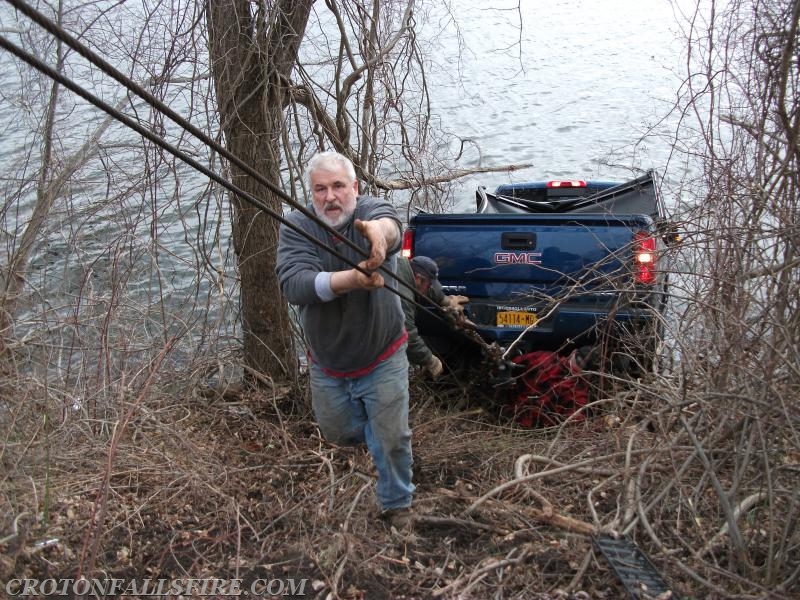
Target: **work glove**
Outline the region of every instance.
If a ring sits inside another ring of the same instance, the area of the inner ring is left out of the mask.
[[[435,380],[441,375],[443,371],[443,367],[442,363],[440,359],[434,355],[432,355],[431,358],[425,366],[424,369],[430,374],[432,379]]]
[[[465,306],[463,306],[469,302],[469,298],[467,296],[459,295],[452,295],[447,297],[447,307],[454,311],[458,313],[463,313]]]

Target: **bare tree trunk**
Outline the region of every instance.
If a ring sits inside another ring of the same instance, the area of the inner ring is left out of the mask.
[[[262,3],[256,12],[250,13],[253,3],[244,0],[213,0],[206,3],[211,59],[218,107],[227,149],[275,185],[280,186],[280,140],[286,96],[285,89],[303,36],[313,0],[279,0],[275,3]],[[241,280],[241,298],[245,360],[250,367],[274,377],[292,376],[296,368],[296,359],[287,307],[283,299],[275,272],[278,223],[247,203],[244,199],[234,195],[233,238]],[[281,200],[235,166],[231,166],[232,181],[243,190],[265,201],[277,212],[281,211]]]

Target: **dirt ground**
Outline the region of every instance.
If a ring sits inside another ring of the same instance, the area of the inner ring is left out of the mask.
[[[417,491],[414,522],[399,529],[379,519],[374,490],[376,474],[365,448],[337,448],[323,441],[310,413],[305,386],[255,390],[235,387],[226,390],[186,389],[182,397],[157,396],[130,400],[128,413],[79,420],[68,411],[40,407],[38,422],[25,421],[21,407],[13,416],[4,451],[2,578],[3,590],[11,579],[89,576],[122,579],[197,578],[242,579],[245,590],[255,579],[305,579],[304,597],[358,599],[496,598],[511,599],[624,598],[628,595],[604,558],[592,546],[590,532],[613,523],[620,510],[618,485],[604,485],[625,462],[625,432],[643,413],[641,393],[631,402],[622,394],[584,423],[548,429],[521,429],[501,414],[487,396],[473,395],[455,380],[432,383],[415,378],[412,387],[411,415]],[[659,570],[680,589],[692,588],[645,538],[640,540]],[[518,476],[549,469],[554,474],[498,489]]]

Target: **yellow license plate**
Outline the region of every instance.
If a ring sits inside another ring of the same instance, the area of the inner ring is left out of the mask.
[[[538,318],[536,313],[519,311],[505,311],[496,313],[496,323],[498,327],[513,326],[523,326],[527,327],[536,323]]]

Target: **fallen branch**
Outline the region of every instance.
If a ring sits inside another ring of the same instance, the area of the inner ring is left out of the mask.
[[[509,566],[513,566],[518,564],[527,558],[529,552],[526,548],[517,558],[507,558],[490,562],[472,572],[467,576],[463,576],[459,577],[446,586],[432,592],[431,596],[437,598],[454,589],[459,585],[466,580],[468,587],[472,587],[472,584],[485,577],[492,570]]]
[[[569,532],[588,536],[596,534],[598,530],[595,526],[587,522],[552,511],[548,513],[544,510],[532,507],[528,509],[531,517],[540,522]]]
[[[622,452],[618,452],[585,460],[578,463],[564,465],[556,468],[535,473],[522,477],[518,477],[494,488],[479,498],[471,505],[466,509],[465,514],[469,515],[488,499],[511,487],[551,475],[569,471],[578,470],[583,473],[595,473],[595,470],[583,470],[582,468],[605,460],[609,460],[618,456],[624,456],[628,453]],[[642,449],[638,451],[630,453],[637,454],[645,452],[651,453],[656,451],[652,449]],[[520,460],[529,455],[524,455],[516,462],[520,469]]]
[[[516,459],[514,469],[516,478],[519,479],[527,476],[523,469],[527,462],[536,462],[548,465],[554,465],[559,468],[564,467],[575,467],[570,470],[575,470],[581,473],[590,473],[594,475],[598,475],[609,476],[614,475],[616,471],[609,469],[604,470],[600,469],[582,467],[563,463],[547,456],[530,454],[523,454]]]
[[[463,519],[451,517],[439,517],[428,515],[419,515],[414,520],[414,524],[421,524],[433,526],[452,526],[477,529],[488,531],[505,537],[513,532],[499,528],[495,526],[468,519]]]
[[[491,167],[479,167],[468,169],[453,170],[443,175],[432,177],[402,177],[390,180],[384,180],[375,178],[373,182],[377,187],[386,190],[403,190],[425,186],[436,185],[449,182],[475,174],[495,172],[509,172],[532,167],[532,164],[513,164],[509,165],[502,165]]]
[[[751,495],[742,500],[734,509],[733,514],[733,520],[738,521],[742,514],[747,511],[760,502],[767,498],[766,492],[760,492]],[[720,538],[728,533],[729,529],[729,523],[727,520],[717,533],[715,533],[698,553],[697,557],[702,557],[719,544]]]

